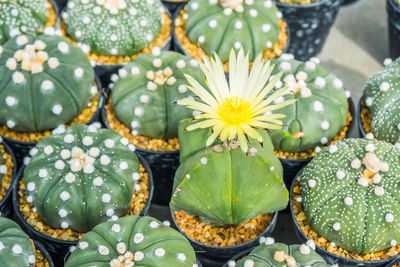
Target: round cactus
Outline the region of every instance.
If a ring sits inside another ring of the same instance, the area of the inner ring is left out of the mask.
[[[400,151],[399,147],[386,142],[366,139],[347,139],[343,141],[336,142],[320,152],[303,171],[300,182],[303,207],[307,217],[308,222],[317,233],[338,246],[351,252],[362,254],[379,251],[397,244],[400,240],[400,218],[399,214],[400,206],[399,174],[400,170]]]
[[[94,82],[94,72],[88,60],[81,50],[71,45],[61,37],[45,35],[34,37],[22,35],[11,39],[0,48],[0,101],[1,105],[0,114],[0,123],[13,130],[31,132],[53,129],[60,125],[66,123],[78,115],[86,107],[90,97],[90,91]]]
[[[133,189],[139,177],[139,160],[129,147],[127,139],[121,137],[112,130],[100,129],[94,126],[75,125],[70,127],[63,133],[47,137],[38,143],[31,153],[32,157],[24,172],[24,183],[27,190],[28,201],[33,201],[41,217],[46,223],[55,228],[70,228],[79,232],[86,232],[99,223],[107,220],[114,216],[123,216],[129,208],[133,193]]]
[[[291,267],[304,267],[308,266],[321,267],[327,267],[331,266],[324,261],[322,257],[315,252],[315,244],[310,242],[302,245],[297,244],[288,246],[288,245],[280,243],[274,243],[273,238],[266,238],[266,241],[256,248],[246,257],[240,260],[237,264],[231,266],[242,267],[254,266],[275,267],[282,267],[286,266]]]
[[[370,78],[365,86],[363,97],[365,104],[372,114],[371,131],[378,138],[393,143],[400,142],[400,118],[398,115],[400,111],[400,100],[399,96],[400,90],[399,82],[400,66],[400,60],[398,59]]]
[[[154,267],[158,266],[169,267],[196,267],[196,257],[193,249],[185,237],[175,230],[162,224],[157,220],[151,217],[128,216],[114,221],[106,222],[97,226],[91,231],[84,235],[80,240],[75,251],[72,253],[65,266],[70,267],[80,266],[85,267],[95,265],[99,267],[113,266],[145,266]]]
[[[192,112],[185,107],[173,103],[182,98],[194,95],[185,85],[187,82],[182,71],[195,77],[199,80],[205,80],[198,66],[198,62],[194,60],[175,52],[162,52],[158,49],[154,49],[153,53],[145,54],[139,56],[119,71],[119,78],[112,90],[112,106],[119,120],[129,127],[135,133],[152,138],[163,139],[168,139],[177,137],[177,130],[179,121],[185,118],[193,116]]]
[[[263,0],[245,1],[241,0],[223,0],[213,1],[191,0],[187,6],[187,17],[186,34],[193,43],[198,44],[210,57],[215,51],[224,63],[228,60],[232,47],[239,50],[242,46],[245,51],[250,51],[250,60],[253,61],[257,54],[272,47],[277,41],[280,33],[278,21],[281,15],[274,3],[270,0],[265,1]]]
[[[3,266],[33,267],[35,266],[35,257],[34,248],[31,241],[27,235],[21,229],[18,224],[9,219],[0,216],[0,261]]]
[[[209,149],[202,149],[201,145],[205,145],[210,129],[200,129],[189,132],[184,130],[191,123],[186,119],[180,127],[180,146],[185,149],[185,155],[181,157],[181,162],[174,179],[174,193],[171,199],[170,208],[177,211],[183,210],[192,215],[199,216],[215,224],[237,224],[262,214],[284,209],[288,201],[288,192],[284,186],[282,178],[282,167],[279,161],[273,154],[271,142],[265,131],[258,130],[263,138],[265,147],[261,146],[257,140],[251,139],[249,152],[249,156],[241,150],[238,143],[233,141],[229,144],[218,144]]]
[[[69,0],[66,11],[66,22],[68,35],[76,41],[89,47],[91,52],[101,55],[112,56],[112,55],[125,56],[135,54],[147,47],[154,41],[159,34],[161,29],[161,15],[162,7],[159,0],[143,1],[117,0],[87,1],[75,0]]]
[[[280,81],[275,87],[280,88],[286,85],[291,93],[277,99],[273,102],[279,103],[289,99],[297,99],[296,104],[281,108],[278,112],[287,115],[283,120],[288,127],[282,130],[272,130],[271,137],[276,150],[288,152],[302,152],[320,145],[324,145],[336,135],[345,125],[347,118],[347,114],[349,107],[346,92],[343,88],[343,83],[332,73],[318,65],[319,60],[314,58],[306,63],[294,60],[292,55],[284,55],[279,59],[271,61],[278,66],[272,73],[272,77],[282,70],[284,73]]]
[[[47,5],[46,0],[17,0],[15,1],[0,1],[0,45],[4,44],[7,41],[11,38],[17,35],[24,34],[29,34],[34,35],[38,34],[43,31],[45,25],[48,17],[46,5]]]

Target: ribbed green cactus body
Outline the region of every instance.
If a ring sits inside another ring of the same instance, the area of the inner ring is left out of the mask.
[[[317,254],[314,250],[305,244],[301,245],[296,244],[288,246],[288,245],[280,243],[275,243],[273,244],[262,244],[253,250],[251,252],[248,256],[240,260],[236,265],[236,267],[245,267],[249,266],[260,267],[283,267],[290,266],[286,260],[282,261],[279,257],[279,253],[283,253],[288,256],[292,257],[297,265],[297,267],[305,267],[309,266],[316,267],[327,267],[331,266],[324,261],[322,257]]]
[[[183,210],[192,215],[199,216],[215,224],[236,224],[255,217],[261,214],[283,209],[288,203],[288,194],[282,179],[282,167],[279,161],[268,148],[264,149],[257,141],[252,140],[248,156],[237,145],[235,148],[229,149],[223,145],[216,145],[208,149],[198,149],[201,143],[191,142],[197,138],[193,137],[180,140],[181,148],[187,147],[192,148],[192,152],[187,151],[187,157],[181,159],[181,164],[176,172],[173,189],[174,193],[171,199],[170,206],[171,210]],[[189,136],[203,130],[196,130],[187,133]],[[268,135],[264,135],[265,141],[268,145]],[[207,142],[198,138],[197,142]]]
[[[34,35],[38,34],[43,31],[45,25],[47,20],[46,0],[8,0],[4,1],[0,1],[0,45],[4,44],[8,40],[13,37],[20,34],[29,34]]]
[[[371,77],[365,86],[364,90],[363,99],[367,107],[372,112],[371,132],[379,139],[393,143],[400,142],[400,118],[398,115],[400,112],[400,88],[399,84],[400,78],[400,60],[396,60],[382,70]]]
[[[319,153],[305,169],[301,175],[302,204],[308,220],[313,230],[338,246],[349,251],[363,254],[382,250],[395,245],[400,241],[400,218],[399,214],[400,206],[400,191],[398,185],[400,181],[400,148],[382,141],[363,139],[346,139],[346,140],[334,143]],[[372,166],[376,169],[371,174]]]
[[[126,56],[134,54],[149,46],[150,43],[154,41],[159,34],[161,29],[161,4],[160,0],[148,1],[114,0],[93,1],[69,0],[66,11],[67,16],[66,21],[68,35],[78,42],[89,46],[92,52],[102,55],[110,55]]]
[[[155,52],[138,56],[135,60],[129,63],[120,71],[120,75],[112,90],[112,106],[119,120],[139,134],[152,138],[167,139],[177,137],[179,121],[185,118],[193,116],[192,111],[181,105],[174,104],[177,100],[194,95],[186,86],[187,82],[182,71],[200,81],[204,80],[204,76],[200,70],[198,62],[194,60],[175,52],[163,52],[155,51]]]
[[[295,104],[280,109],[276,112],[284,114],[288,116],[282,120],[288,125],[281,130],[273,130],[271,136],[275,149],[280,151],[291,152],[301,152],[320,145],[324,145],[336,135],[344,126],[347,119],[348,106],[348,102],[342,82],[333,74],[327,70],[319,66],[316,60],[303,63],[292,59],[290,55],[284,55],[281,59],[272,61],[278,66],[273,71],[272,75],[276,75],[279,71],[285,71],[277,87],[288,86],[288,90],[296,93],[288,94],[275,100],[275,103],[279,103],[285,100],[292,99],[298,99]]]
[[[100,224],[81,238],[76,249],[69,258],[65,266],[70,267],[78,266],[83,267],[96,266],[100,267],[117,266],[141,266],[156,267],[160,266],[167,267],[192,267],[197,266],[195,254],[193,249],[185,237],[175,230],[162,224],[162,223],[151,217],[128,216],[115,221],[111,221]],[[129,259],[129,262],[124,265],[118,265],[124,263],[123,259]]]
[[[65,133],[51,136],[44,139],[38,143],[33,152],[34,155],[24,171],[24,181],[28,195],[34,203],[42,219],[48,224],[56,228],[70,228],[80,232],[85,232],[91,229],[97,224],[107,220],[114,216],[123,216],[129,208],[133,193],[134,186],[139,178],[139,161],[135,154],[127,147],[128,142],[111,130],[100,129],[79,125],[69,127]]]
[[[28,235],[24,233],[18,224],[9,219],[0,216],[0,264],[3,266],[31,267],[35,266],[35,254],[34,249]]]
[[[4,46],[0,46],[0,123],[13,130],[29,132],[53,129],[60,125],[68,122],[77,116],[86,107],[90,97],[90,92],[94,82],[94,72],[88,60],[81,50],[68,43],[65,39],[56,36],[42,35],[35,37],[26,36],[22,35],[9,40]]]
[[[207,55],[212,56],[215,51],[224,63],[228,60],[231,48],[240,49],[241,46],[246,51],[250,51],[250,60],[253,61],[258,54],[271,47],[277,42],[279,34],[279,29],[278,20],[281,16],[273,1],[256,0],[252,1],[245,1],[240,5],[229,7],[222,4],[218,1],[191,0],[187,6],[187,17],[186,34],[192,42],[198,45],[205,51]]]
[[[7,172],[7,168],[4,164],[3,155],[3,153],[0,148],[0,185],[2,181],[5,173]]]

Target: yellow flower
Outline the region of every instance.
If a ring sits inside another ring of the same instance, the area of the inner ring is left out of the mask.
[[[206,77],[208,90],[198,83],[194,78],[189,75],[185,75],[189,85],[187,86],[191,91],[197,95],[200,101],[191,98],[187,98],[177,101],[178,104],[187,106],[188,108],[203,112],[193,118],[196,120],[202,120],[186,128],[189,131],[201,128],[207,128],[212,127],[213,132],[208,139],[206,145],[209,146],[219,137],[222,142],[229,140],[237,140],[242,150],[247,153],[248,147],[247,136],[256,139],[262,143],[262,138],[254,128],[269,129],[281,129],[283,124],[280,120],[286,116],[282,114],[271,114],[271,111],[279,109],[288,105],[293,104],[296,100],[288,100],[278,104],[271,104],[275,99],[288,93],[288,88],[283,88],[271,93],[276,82],[280,80],[282,73],[275,75],[272,80],[268,82],[271,73],[274,67],[264,60],[260,54],[255,60],[249,74],[249,54],[245,55],[242,49],[237,54],[232,50],[230,54],[229,63],[229,86],[226,79],[223,66],[217,54],[214,59],[209,60],[204,56],[204,63],[201,63],[201,68]]]

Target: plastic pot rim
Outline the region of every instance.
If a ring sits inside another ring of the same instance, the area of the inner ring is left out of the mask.
[[[324,0],[308,4],[290,4],[284,3],[274,0],[274,1],[277,6],[288,7],[293,7],[301,9],[311,8],[315,8],[314,7],[326,4],[328,2],[340,1],[341,2],[340,4],[344,3],[343,2],[343,0]]]
[[[42,243],[36,240],[33,240],[36,249],[40,250],[40,251],[48,262],[49,262],[49,267],[55,267],[55,266],[52,259],[50,254]]]
[[[11,198],[12,198],[12,192],[14,188],[18,173],[17,168],[17,163],[16,158],[12,150],[9,145],[5,142],[5,139],[2,137],[0,137],[0,139],[3,138],[4,140],[4,141],[0,142],[0,145],[4,146],[5,152],[11,156],[13,164],[13,169],[12,178],[11,182],[10,187],[7,192],[5,196],[0,202],[0,207],[6,204],[7,201]]]

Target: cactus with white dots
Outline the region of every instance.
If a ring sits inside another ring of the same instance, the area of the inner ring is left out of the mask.
[[[324,145],[334,137],[345,125],[347,118],[347,114],[349,107],[346,92],[343,87],[342,81],[329,71],[319,65],[319,60],[314,58],[306,62],[302,62],[294,60],[292,55],[284,54],[278,59],[272,61],[272,63],[277,65],[271,75],[272,79],[278,72],[283,71],[283,75],[280,81],[276,84],[275,88],[287,87],[291,93],[277,99],[273,102],[278,103],[290,99],[296,99],[296,104],[281,108],[278,112],[287,115],[283,120],[288,126],[280,130],[271,130],[271,138],[276,150],[288,152],[302,152],[320,145]]]
[[[278,21],[281,15],[274,3],[270,0],[239,1],[223,0],[210,1],[196,0],[191,0],[187,6],[187,15],[186,34],[191,41],[201,47],[208,56],[212,56],[215,51],[224,63],[228,60],[232,47],[238,50],[242,47],[245,51],[249,51],[251,62],[261,52],[270,48],[277,42],[280,31]]]
[[[46,5],[47,5],[46,0],[18,0],[14,1],[0,1],[0,45],[4,44],[7,41],[11,38],[18,35],[23,34],[37,35],[43,31],[48,17]]]
[[[135,1],[125,0],[111,0],[97,1],[69,0],[65,15],[68,35],[76,41],[89,47],[91,52],[101,55],[110,56],[127,56],[138,53],[156,39],[160,32],[161,28],[161,13],[163,9],[160,0]]]
[[[137,156],[131,152],[134,148],[127,140],[111,130],[99,129],[95,126],[74,125],[70,127],[63,133],[44,138],[30,151],[32,157],[24,172],[24,182],[27,192],[27,202],[33,202],[43,221],[55,228],[69,228],[79,232],[87,232],[96,225],[111,218],[116,218],[124,215],[129,208],[136,184],[139,178],[139,162]]]
[[[274,243],[273,238],[266,238],[266,241],[262,243],[257,247],[251,251],[249,255],[241,259],[235,264],[235,262],[228,262],[228,267],[235,267],[262,266],[267,267],[271,266],[276,267],[305,267],[309,266],[318,267],[327,267],[332,266],[325,262],[323,258],[315,252],[315,245],[312,241],[305,244],[301,244],[288,245],[280,243]]]
[[[31,267],[35,266],[35,254],[33,245],[27,234],[24,233],[18,224],[7,218],[0,217],[0,263],[5,266]]]
[[[261,214],[273,212],[285,208],[288,202],[288,192],[284,185],[282,177],[282,167],[279,161],[273,154],[272,144],[267,133],[261,130],[257,130],[264,140],[262,147],[257,140],[251,139],[248,155],[240,149],[239,144],[235,142],[221,144],[217,142],[207,150],[204,146],[212,129],[199,129],[189,132],[185,130],[192,122],[185,119],[181,124],[179,134],[181,148],[185,150],[181,158],[181,163],[174,178],[173,193],[170,204],[170,208],[176,211],[183,210],[192,215],[196,215],[209,222],[216,225],[227,225],[238,224],[246,220],[256,217]]]
[[[200,70],[198,62],[195,60],[175,52],[160,52],[160,48],[155,48],[152,53],[144,54],[139,56],[120,70],[118,78],[112,90],[112,106],[119,120],[132,130],[132,133],[138,134],[152,138],[165,139],[177,137],[179,121],[185,118],[193,116],[192,111],[183,106],[174,104],[177,100],[194,95],[186,86],[187,82],[182,70],[186,74],[192,75],[197,80],[204,81],[204,76]]]
[[[393,143],[400,142],[400,118],[398,115],[400,112],[400,100],[399,96],[400,92],[400,82],[399,78],[400,72],[400,60],[397,59],[369,79],[364,88],[364,92],[362,98],[364,100],[366,107],[370,110],[372,114],[371,131],[377,138],[383,140]]]
[[[182,234],[151,217],[128,216],[114,221],[107,222],[97,225],[94,229],[83,236],[78,243],[77,247],[71,255],[66,263],[65,267],[74,267],[76,266],[87,267],[95,265],[99,267],[104,267],[109,266],[113,267],[122,266],[130,267],[135,266],[145,266],[154,267],[158,266],[169,267],[197,267],[195,253],[189,242],[185,238]]]
[[[11,39],[0,48],[0,123],[13,130],[28,132],[42,131],[53,129],[60,125],[68,122],[81,113],[88,103],[94,82],[94,72],[88,60],[81,50],[68,43],[65,39],[56,36],[42,35],[36,37],[21,35]]]
[[[376,252],[395,245],[400,241],[400,219],[399,215],[400,205],[399,175],[400,171],[400,147],[383,141],[364,139],[347,139],[343,141],[336,142],[320,152],[304,169],[300,177],[301,193],[301,200],[308,222],[313,230],[337,246],[349,251],[361,254]]]

